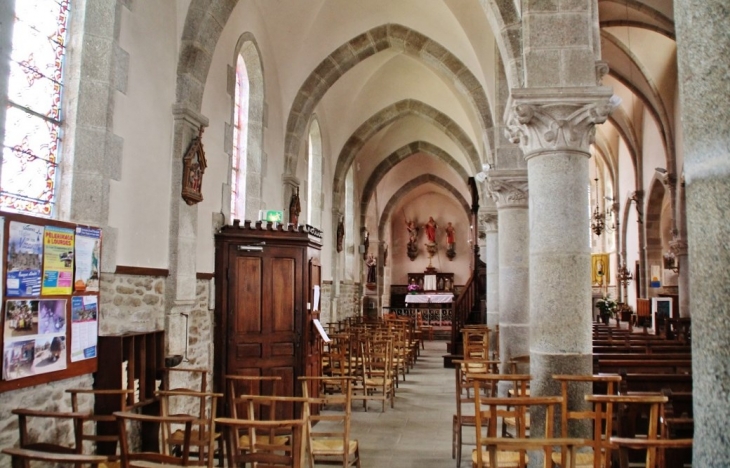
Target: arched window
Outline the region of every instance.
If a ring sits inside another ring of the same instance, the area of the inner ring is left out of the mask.
[[[231,219],[255,219],[258,211],[264,207],[261,193],[266,166],[263,149],[263,137],[265,113],[263,68],[258,48],[252,34],[247,32],[240,36],[234,57],[235,65],[235,86],[232,97],[233,113],[232,117],[231,178],[230,184],[231,196],[230,204],[231,210]]]
[[[235,89],[234,100],[233,133],[231,188],[231,219],[242,219],[245,215],[246,173],[247,163],[249,106],[250,96],[250,84],[246,65],[243,57],[238,54],[235,72]]]
[[[322,208],[321,204],[322,194],[322,153],[321,130],[316,119],[311,122],[308,138],[308,153],[309,157],[308,178],[307,211],[308,224],[317,227],[321,227],[321,212]]]
[[[8,100],[2,158],[2,175],[0,179],[0,209],[48,217],[54,216],[62,127],[61,99],[63,90],[63,71],[70,0],[42,0],[33,2],[16,0],[8,84]]]

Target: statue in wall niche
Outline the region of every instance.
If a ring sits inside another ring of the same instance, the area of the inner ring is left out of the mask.
[[[289,224],[298,225],[299,215],[301,211],[301,207],[299,195],[299,188],[295,186],[295,188],[290,199],[289,210]]]
[[[182,189],[181,196],[189,206],[198,203],[203,200],[202,193],[202,187],[203,175],[207,166],[205,155],[202,142],[202,135],[205,128],[201,125],[199,129],[199,134],[192,141],[183,158],[183,170]]]
[[[448,222],[446,227],[444,230],[446,234],[446,243],[447,247],[446,252],[447,257],[452,261],[455,256],[455,228],[453,227],[451,222]]]
[[[418,251],[417,240],[419,228],[415,220],[414,219],[408,220],[404,215],[404,219],[408,233],[409,240],[407,246],[407,254],[409,258],[413,261],[417,257]]]
[[[428,243],[432,244],[436,244],[436,233],[438,226],[433,217],[429,217],[428,222],[424,226],[425,231],[428,239]]]
[[[344,217],[340,216],[337,227],[336,234],[336,249],[338,253],[343,251],[343,244],[345,233],[344,221]]]
[[[377,262],[376,258],[370,253],[367,254],[367,259],[365,263],[367,267],[367,273],[366,282],[369,284],[375,284],[377,276],[376,270]]]

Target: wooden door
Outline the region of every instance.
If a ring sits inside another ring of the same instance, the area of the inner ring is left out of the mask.
[[[301,258],[303,249],[289,246],[266,246],[261,250],[252,250],[243,245],[229,244],[228,285],[227,352],[226,374],[251,375],[271,375],[280,376],[283,382],[277,387],[281,395],[292,395],[300,393],[295,385],[297,377],[301,374],[300,351],[302,315],[301,305],[302,271]],[[282,416],[293,417],[292,408],[287,408]]]

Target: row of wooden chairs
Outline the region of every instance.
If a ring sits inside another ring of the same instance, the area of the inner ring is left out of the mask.
[[[12,457],[14,466],[27,468],[29,462],[74,463],[94,466],[117,461],[124,468],[130,467],[168,465],[213,467],[217,444],[220,455],[224,452],[220,443],[225,438],[229,466],[248,463],[300,467],[304,462],[305,448],[309,456],[310,466],[321,459],[341,462],[343,467],[360,466],[359,444],[350,438],[350,424],[352,389],[350,378],[342,377],[339,387],[344,390],[340,394],[315,397],[309,394],[309,387],[331,377],[301,377],[302,397],[297,397],[256,394],[264,384],[276,384],[278,377],[229,376],[229,402],[232,414],[228,417],[216,418],[217,401],[223,395],[181,388],[159,391],[161,415],[147,415],[127,411],[117,412],[112,415],[118,429],[119,457],[83,454],[84,440],[93,440],[83,436],[83,427],[90,415],[81,412],[64,413],[19,409],[13,412],[18,415],[21,432],[20,447],[3,450]],[[68,446],[55,443],[32,441],[29,436],[28,423],[29,418],[51,418],[68,420],[71,425],[74,444]],[[146,449],[131,441],[130,424],[154,424],[160,428],[159,449]],[[310,408],[320,409],[326,405],[329,409],[334,405],[342,405],[342,411],[312,412]],[[318,422],[329,424],[328,432],[315,431],[313,425]],[[267,389],[276,394],[276,385],[269,385]],[[111,436],[96,441],[112,441]],[[181,410],[188,414],[174,414]]]
[[[628,449],[646,448],[646,467],[664,466],[663,450],[670,448],[691,448],[692,439],[669,440],[656,427],[662,416],[667,397],[657,395],[615,395],[617,386],[621,379],[619,375],[556,375],[552,377],[561,385],[561,395],[554,397],[532,397],[528,395],[529,375],[520,374],[468,373],[470,361],[456,362],[456,394],[457,411],[453,423],[452,456],[457,459],[457,468],[460,464],[463,426],[473,426],[476,436],[477,447],[471,456],[474,467],[512,466],[523,467],[527,462],[527,450],[542,449],[546,466],[611,468],[612,450],[617,452],[621,467],[628,466]],[[639,441],[634,437],[613,437],[615,418],[624,405],[648,406],[647,427]],[[541,423],[541,435],[537,440],[529,437],[531,426],[530,414],[543,414],[546,418]],[[498,382],[508,382],[511,388],[510,398],[497,397]],[[581,423],[587,436],[583,438],[573,438],[568,435]],[[606,386],[606,395],[593,395],[591,386],[596,383]],[[579,406],[580,395],[586,395],[584,400],[594,408],[571,409]],[[466,381],[474,396],[469,395],[462,384]],[[463,411],[471,405],[475,408],[472,414]],[[589,447],[588,451],[576,452],[578,447]],[[501,434],[497,430],[498,421],[501,421]],[[555,429],[555,421],[560,421],[559,430]]]

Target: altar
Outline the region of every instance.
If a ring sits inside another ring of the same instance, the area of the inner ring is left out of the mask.
[[[442,304],[449,303],[453,302],[454,294],[452,293],[436,293],[434,294],[408,294],[405,298],[405,302],[408,306],[408,304]]]
[[[452,317],[452,304],[454,297],[454,293],[428,293],[426,294],[408,294],[405,298],[406,307],[410,314],[417,316],[420,314],[422,322],[429,325],[447,326],[451,325]]]

